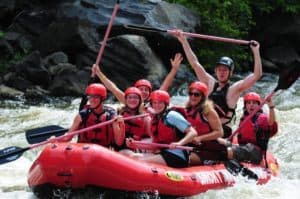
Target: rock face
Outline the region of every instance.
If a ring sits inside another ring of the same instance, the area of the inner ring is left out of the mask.
[[[10,68],[10,73],[4,79],[4,83],[25,92],[28,89],[38,85],[47,90],[53,95],[81,95],[86,87],[90,74],[91,65],[95,62],[109,21],[116,1],[100,0],[96,1],[90,0],[48,1],[16,1],[3,2],[3,10],[12,15],[20,10],[14,17],[1,44],[9,55],[13,55],[15,49],[20,49],[24,51],[31,49],[35,51]],[[176,39],[165,34],[156,34],[127,29],[124,24],[144,25],[166,29],[177,28],[192,32],[200,29],[200,18],[182,6],[168,3],[163,1],[154,1],[129,0],[120,2],[119,9],[100,63],[101,68],[122,90],[131,85],[140,78],[146,78],[153,82],[155,88],[158,88],[170,67],[169,60],[181,49]],[[7,13],[4,17],[0,15],[0,21],[7,21]],[[18,84],[19,80],[23,84]],[[22,43],[20,37],[22,36]]]
[[[267,66],[276,66],[277,70],[283,69],[295,64],[300,67],[300,47],[299,49],[300,41],[300,15],[285,15],[275,12],[267,16],[255,16],[258,18],[256,27],[252,31],[253,37],[260,41],[262,47],[261,52],[262,56],[267,64]]]
[[[17,52],[22,52],[28,55],[15,64],[10,65],[7,73],[0,78],[0,83],[17,89],[34,97],[50,93],[55,96],[72,95],[78,96],[82,95],[89,79],[91,66],[95,62],[116,1],[112,0],[54,0],[50,1],[36,0],[1,0],[0,5],[0,31],[5,29],[5,35],[0,38],[0,59],[14,58]],[[101,68],[105,74],[123,90],[141,78],[146,78],[153,82],[155,88],[159,87],[170,68],[170,58],[182,50],[178,41],[173,37],[165,33],[156,33],[125,28],[124,24],[145,25],[166,30],[176,28],[189,32],[200,32],[200,18],[195,14],[181,5],[172,4],[159,0],[121,0],[111,32],[100,63]],[[257,16],[257,25],[252,31],[250,37],[261,42],[261,52],[265,73],[269,69],[274,71],[293,65],[299,65],[300,59],[299,55],[300,33],[299,29],[300,21],[299,15],[285,16],[275,13],[268,16]],[[176,81],[173,85],[179,85],[195,78],[190,72],[179,70]],[[178,80],[182,80],[181,84]]]

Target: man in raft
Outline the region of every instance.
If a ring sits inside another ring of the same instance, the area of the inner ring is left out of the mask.
[[[107,97],[107,93],[106,89],[102,84],[98,83],[94,83],[89,85],[86,89],[85,93],[88,99],[88,103],[75,117],[73,123],[69,129],[70,130],[66,133],[71,132],[91,126],[116,118],[112,125],[106,125],[83,133],[79,135],[78,142],[83,143],[93,143],[101,145],[107,147],[121,146],[124,142],[125,136],[125,129],[124,122],[122,118],[117,116],[116,111],[112,108],[104,105],[103,103]],[[72,137],[68,137],[63,141],[68,141],[72,139]]]
[[[235,111],[236,105],[242,93],[243,92],[253,86],[255,82],[259,80],[262,75],[262,67],[260,54],[259,49],[259,43],[255,41],[250,41],[250,47],[252,51],[254,58],[254,72],[250,74],[245,78],[234,83],[230,83],[230,77],[232,76],[234,68],[234,63],[232,59],[228,57],[221,57],[217,63],[214,70],[216,75],[216,79],[206,71],[204,67],[200,64],[196,56],[192,50],[188,42],[186,36],[179,30],[173,33],[181,43],[184,50],[187,58],[190,64],[194,70],[199,80],[204,83],[208,86],[208,93],[209,97],[215,104],[215,108],[219,115],[223,125],[224,137],[228,137],[231,135],[232,131],[230,124],[235,115]]]

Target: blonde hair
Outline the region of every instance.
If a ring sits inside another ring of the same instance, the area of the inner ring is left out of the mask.
[[[201,109],[204,115],[205,114],[209,114],[207,113],[214,109],[214,107],[213,102],[206,97],[202,92],[200,92],[201,94],[201,98],[200,102],[196,105],[196,109]],[[192,108],[191,103],[190,105],[189,100],[186,105],[186,108]]]

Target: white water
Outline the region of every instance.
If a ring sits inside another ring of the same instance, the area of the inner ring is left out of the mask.
[[[300,108],[300,82],[299,80],[289,89],[276,95],[274,99],[277,108],[276,112],[279,123],[279,132],[277,136],[270,141],[269,149],[277,158],[281,168],[281,172],[279,176],[273,179],[266,185],[257,186],[254,182],[248,182],[244,179],[240,178],[234,187],[218,190],[214,190],[192,197],[194,199],[211,199],[216,198],[221,199],[225,198],[244,199],[279,199],[298,198],[300,194],[300,126],[299,122]],[[0,149],[12,146],[27,147],[24,130],[54,124],[66,127],[70,125],[78,109],[79,99],[75,99],[71,105],[61,108],[56,108],[52,106],[27,106],[14,102],[4,101],[0,106]],[[0,199],[35,199],[35,197],[29,189],[27,185],[27,173],[31,164],[41,150],[40,148],[27,151],[17,160],[12,162],[0,165]],[[267,76],[256,85],[254,90],[266,94],[270,93],[275,86],[277,81],[275,76]],[[182,104],[186,97],[176,96],[171,99],[174,104]],[[238,117],[241,113],[242,104],[240,101],[237,108],[238,112]]]

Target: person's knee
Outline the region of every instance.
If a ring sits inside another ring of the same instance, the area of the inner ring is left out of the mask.
[[[239,161],[250,162],[255,164],[259,164],[260,163],[262,159],[262,155],[260,151],[253,145],[251,144],[246,144],[248,145],[238,146],[239,145],[235,146],[232,147],[233,153],[233,158],[238,160]]]

